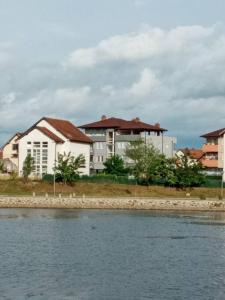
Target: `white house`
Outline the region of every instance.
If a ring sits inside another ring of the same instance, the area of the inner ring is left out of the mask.
[[[85,158],[85,165],[79,171],[85,175],[89,175],[90,155],[90,146],[93,141],[70,122],[66,120],[55,119],[51,118],[43,117],[23,134],[18,140],[19,148],[19,167],[18,165],[19,175],[22,175],[23,165],[28,153],[34,158],[34,170],[32,175],[36,176],[40,176],[47,173],[52,174],[54,173],[53,169],[59,153],[62,154],[71,152],[71,155],[76,157],[81,154],[83,154]]]

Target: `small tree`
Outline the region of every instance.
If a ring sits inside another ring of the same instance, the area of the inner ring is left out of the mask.
[[[84,165],[85,165],[85,158],[83,154],[81,154],[77,157],[71,156],[71,152],[67,153],[69,154],[63,153],[65,154],[58,154],[58,160],[57,165],[55,169],[56,175],[56,180],[65,184],[70,183],[70,184],[74,182],[78,179],[79,175],[80,172],[77,170]]]
[[[108,174],[119,176],[127,175],[129,171],[128,168],[125,168],[123,159],[118,155],[114,155],[106,160],[103,164],[105,168],[104,167],[104,171],[107,175]]]
[[[0,161],[0,173],[3,173],[4,171],[4,165],[3,161]]]
[[[25,182],[29,181],[28,180],[29,175],[31,174],[34,168],[34,161],[33,157],[29,154],[28,154],[24,161],[23,166],[23,177]]]
[[[182,188],[199,186],[203,184],[205,181],[205,176],[202,172],[203,169],[201,163],[193,161],[190,161],[190,157],[186,155],[183,156],[176,159],[176,167],[175,171],[176,177],[176,186]]]

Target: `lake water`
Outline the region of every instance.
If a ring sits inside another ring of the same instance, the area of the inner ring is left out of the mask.
[[[43,300],[86,299],[96,300],[169,299],[199,299],[225,299],[225,213],[175,213],[132,211],[76,210],[0,209],[0,299],[14,300],[37,299]]]

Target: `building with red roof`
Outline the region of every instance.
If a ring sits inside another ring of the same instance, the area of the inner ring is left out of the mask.
[[[23,133],[18,139],[19,151],[18,170],[20,175],[22,175],[23,163],[29,153],[34,159],[34,170],[32,175],[41,176],[46,173],[53,174],[53,170],[59,153],[61,154],[70,152],[72,156],[76,157],[81,154],[83,154],[85,158],[85,165],[79,170],[82,174],[89,175],[90,147],[92,143],[92,140],[73,124],[70,121],[52,118],[43,117]]]
[[[165,154],[168,158],[174,155],[175,146],[177,141],[175,137],[166,136],[167,129],[161,127],[159,123],[152,125],[144,122],[137,118],[130,120],[125,120],[120,118],[110,117],[103,115],[100,120],[80,126],[80,128],[84,130],[85,134],[90,137],[93,141],[90,160],[91,172],[101,172],[104,168],[103,164],[106,159],[116,154],[120,155],[127,164],[129,162],[125,155],[125,150],[129,143],[133,141],[142,140],[149,144],[153,144],[160,152]]]

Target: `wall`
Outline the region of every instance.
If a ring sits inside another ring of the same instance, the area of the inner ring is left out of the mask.
[[[27,146],[27,142],[35,142],[33,141],[42,142],[48,142],[48,168],[47,172],[50,174],[54,173],[53,172],[54,163],[55,157],[55,142],[53,141],[37,129],[34,129],[26,135],[19,140],[19,175],[22,176],[23,163],[27,155],[27,151],[28,147]]]
[[[12,140],[7,144],[4,146],[3,151],[3,159],[10,159],[10,160],[18,169],[18,157],[13,157],[12,158],[13,154],[18,154],[17,150],[13,150],[12,148],[13,144],[17,144],[18,142],[15,140],[19,137],[17,136],[18,135],[14,136]]]

